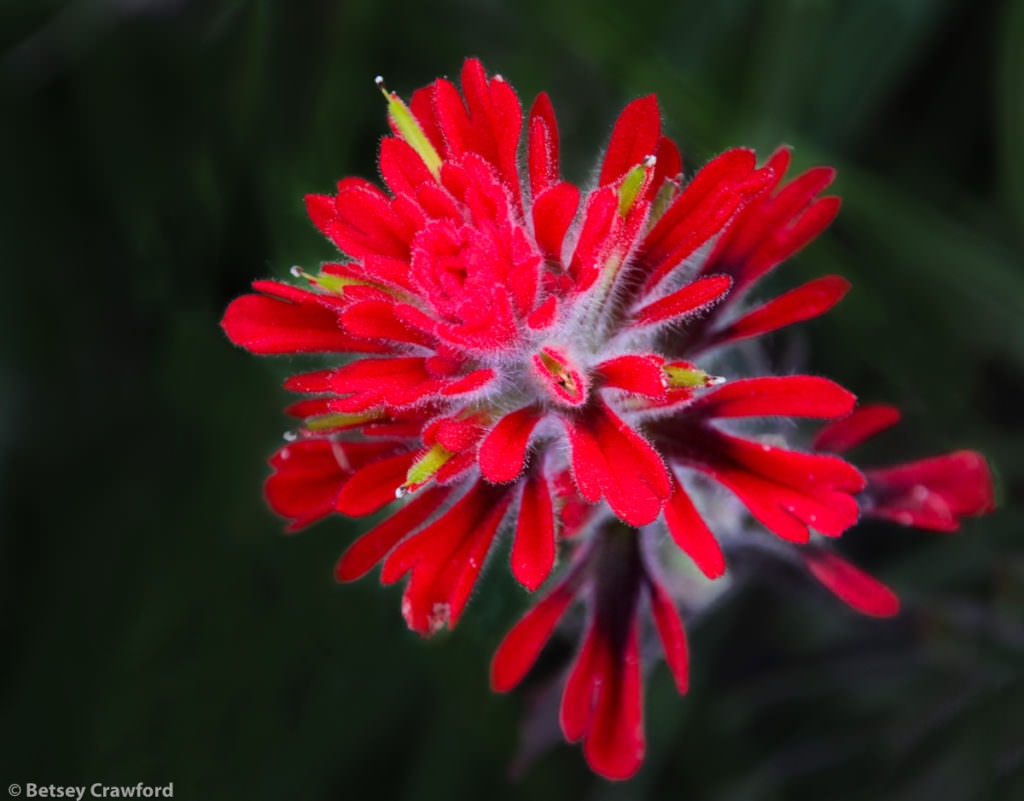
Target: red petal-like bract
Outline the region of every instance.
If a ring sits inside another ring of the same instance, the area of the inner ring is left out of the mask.
[[[731,490],[763,525],[785,540],[804,544],[809,538],[809,526],[828,536],[837,536],[858,521],[859,506],[852,494],[864,489],[865,479],[854,467],[835,457],[801,453],[741,439],[707,428],[691,431],[688,450],[692,455],[692,464]]]
[[[221,324],[230,341],[255,353],[264,355],[294,353],[359,351],[370,352],[380,350],[379,346],[359,341],[345,332],[340,326],[338,320],[339,311],[328,302],[321,301],[320,296],[271,281],[263,281],[254,283],[254,288],[263,294],[245,295],[233,301],[226,311]]]
[[[784,294],[748,313],[711,336],[708,344],[717,346],[756,336],[816,317],[830,310],[848,291],[851,285],[847,280],[838,276],[827,276],[809,282]]]
[[[478,458],[482,474],[490,481],[500,483],[512,481],[522,473],[525,465],[528,444],[530,435],[541,418],[541,411],[534,407],[525,407],[503,417],[490,431],[481,443]]]
[[[641,686],[638,635],[635,623],[631,624],[626,637],[625,650],[618,652],[595,622],[585,636],[583,647],[569,675],[562,701],[560,720],[564,734],[569,741],[584,739],[584,754],[591,768],[609,779],[625,779],[633,775],[641,764],[645,748],[642,725]]]
[[[268,504],[279,514],[291,520],[287,530],[296,531],[326,516],[335,510],[337,498],[351,472],[345,468],[345,459],[334,444],[325,440],[303,440],[285,446],[269,461],[275,472],[267,479],[264,489]]]
[[[954,531],[960,527],[960,517],[987,513],[995,509],[992,478],[985,459],[974,451],[959,451],[952,453],[886,468],[867,469],[868,491],[871,502],[867,510],[869,514],[902,524],[941,532]]]
[[[524,677],[574,596],[590,585],[590,617],[582,643],[566,681],[560,709],[560,724],[568,741],[584,740],[584,754],[591,768],[607,778],[624,779],[633,775],[642,763],[644,750],[640,632],[641,596],[646,592],[651,615],[679,692],[685,693],[688,686],[688,650],[682,622],[672,598],[648,568],[635,537],[624,538],[621,532],[605,529],[590,547],[582,548],[565,578],[511,630],[496,652],[492,667],[492,687],[507,692]]]
[[[813,575],[854,608],[874,616],[894,613],[893,593],[811,540],[812,532],[836,538],[866,515],[945,532],[994,506],[991,474],[983,458],[970,450],[862,472],[839,456],[899,419],[892,406],[855,407],[854,395],[825,377],[744,375],[746,366],[768,364],[750,339],[824,314],[851,288],[841,276],[821,276],[772,298],[757,298],[756,282],[819,235],[839,211],[839,199],[823,195],[835,174],[826,166],[786,179],[790,150],[780,149],[761,165],[751,149],[727,149],[686,180],[678,146],[663,133],[658,101],[652,94],[629,102],[615,123],[593,187],[582,187],[561,176],[562,144],[552,102],[543,93],[525,111],[511,85],[468,58],[455,82],[441,78],[403,99],[383,87],[390,132],[379,144],[380,185],[352,176],[305,200],[311,222],[341,253],[313,274],[292,268],[308,287],[264,279],[227,307],[221,324],[230,341],[257,354],[328,354],[285,380],[285,389],[303,395],[286,409],[301,427],[273,457],[264,496],[293,532],[335,513],[382,518],[345,550],[334,569],[338,581],[353,581],[381,564],[381,582],[405,581],[401,612],[410,628],[423,635],[457,625],[497,538],[510,538],[510,572],[528,592],[553,585],[501,644],[492,663],[491,685],[503,692],[521,681],[574,600],[586,606],[581,647],[567,672],[560,717],[565,738],[579,742],[592,769],[608,778],[624,779],[638,770],[644,754],[641,645],[655,631],[679,692],[688,687],[688,650],[681,617],[720,594],[722,583],[673,573],[687,556],[709,580],[723,576],[730,547],[762,548],[766,560],[795,551]],[[830,420],[806,449],[798,418]],[[712,349],[714,366],[700,361]]]
[[[354,542],[339,559],[335,569],[335,576],[340,581],[352,581],[363,576],[375,566],[401,541],[432,515],[451,493],[449,488],[436,486],[421,493],[400,509]]]
[[[667,296],[655,301],[640,309],[634,315],[633,326],[644,326],[674,320],[684,316],[701,312],[717,301],[728,291],[732,284],[732,279],[727,276],[712,276],[695,281]]]
[[[690,412],[712,418],[763,416],[786,416],[820,418],[834,418],[852,410],[856,397],[835,383],[823,378],[808,376],[786,376],[743,379],[728,383],[704,395],[690,406]]]
[[[903,464],[865,469],[868,487],[864,493],[863,511],[866,515],[937,532],[958,531],[962,517],[985,514],[995,509],[993,478],[986,460],[978,452],[962,450]],[[817,450],[841,453],[853,448],[898,422],[901,416],[895,407],[880,404],[861,407],[849,415],[822,428],[813,441]]]
[[[536,590],[547,578],[553,569],[556,553],[556,523],[550,487],[542,471],[538,469],[531,472],[524,484],[511,555],[512,574],[528,591]]]
[[[537,196],[534,204],[532,218],[538,247],[547,259],[555,260],[561,257],[564,240],[578,209],[580,198],[579,188],[567,183],[558,183]]]
[[[581,495],[588,501],[597,502],[603,497],[616,515],[629,524],[637,526],[652,522],[658,515],[664,502],[671,494],[671,485],[663,462],[655,449],[613,412],[607,405],[597,405],[581,418],[564,417],[572,449],[573,473]]]
[[[666,378],[662,368],[664,364],[664,358],[654,354],[630,354],[610,359],[597,365],[595,370],[602,380],[602,386],[623,389],[633,393],[653,398],[660,398],[666,395]]]
[[[687,693],[689,684],[688,649],[685,631],[677,609],[669,594],[656,582],[649,580],[651,610],[668,665],[672,673],[679,694]]]
[[[839,204],[836,198],[816,198],[833,180],[835,171],[827,167],[813,168],[779,189],[780,180],[789,164],[789,150],[783,149],[774,154],[767,166],[772,172],[772,193],[759,196],[743,208],[738,218],[716,245],[715,250],[701,268],[701,274],[726,273],[735,279],[738,291],[744,289],[808,243],[830,223],[838,211]]]
[[[725,572],[725,560],[720,546],[685,490],[678,480],[673,478],[674,488],[672,495],[665,507],[664,516],[667,527],[675,543],[692,558],[694,562],[708,578],[717,578]]]
[[[507,634],[494,655],[491,668],[491,686],[495,691],[506,692],[515,687],[525,676],[533,665],[558,622],[574,598],[573,588],[563,583],[533,606],[524,618]]]
[[[388,584],[409,573],[402,607],[403,615],[410,628],[423,636],[432,634],[446,624],[453,627],[457,622],[468,599],[511,498],[506,492],[478,482],[444,515],[396,547],[385,560],[381,580]]]
[[[559,181],[559,141],[556,117],[550,99],[546,93],[541,93],[536,99],[530,111],[528,120],[528,167],[530,192],[535,203],[541,194]]]
[[[812,441],[817,451],[842,454],[897,423],[900,418],[899,410],[892,406],[879,404],[862,406],[847,416],[823,427]]]
[[[888,617],[896,614],[899,609],[899,600],[892,590],[833,552],[820,548],[810,546],[801,550],[801,554],[810,572],[827,588],[852,608],[864,614],[879,617]]]
[[[600,186],[610,184],[655,152],[660,138],[660,113],[655,95],[648,95],[632,102],[623,109],[615,125],[603,162],[599,179]]]
[[[355,472],[350,478],[339,494],[336,504],[337,511],[355,517],[368,515],[376,512],[395,499],[396,490],[401,486],[416,454],[407,452],[374,462]]]
[[[681,263],[728,225],[737,212],[760,195],[776,176],[771,170],[757,170],[755,156],[751,150],[735,149],[725,152],[707,164],[659,219],[644,241],[642,259],[648,273],[646,288],[654,288]],[[702,272],[707,275],[717,272],[729,273],[725,270],[711,270]]]
[[[599,640],[598,655],[589,678],[596,698],[584,742],[584,754],[592,769],[609,779],[625,779],[631,777],[639,768],[645,754],[645,741],[643,727],[642,694],[638,628],[634,622],[627,635],[625,649],[620,653],[614,653],[609,644]]]

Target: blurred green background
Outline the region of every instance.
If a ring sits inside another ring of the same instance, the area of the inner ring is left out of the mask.
[[[1024,561],[1021,500],[1024,478],[1024,1],[954,0],[478,1],[4,0],[0,5],[0,204],[0,599],[0,783],[173,783],[184,799],[893,799],[1024,799]],[[386,111],[371,79],[380,72],[403,97],[441,73],[455,74],[468,54],[509,78],[525,102],[547,88],[559,113],[569,176],[585,181],[623,103],[653,90],[691,168],[728,146],[793,144],[797,166],[836,164],[844,210],[829,232],[776,276],[776,288],[832,271],[848,276],[856,287],[835,312],[776,342],[779,355],[841,380],[867,401],[894,401],[906,409],[906,422],[872,451],[879,461],[974,446],[988,455],[999,473],[1001,511],[944,537],[865,524],[842,545],[901,591],[907,611],[893,622],[866,621],[783,574],[756,569],[747,587],[692,630],[693,678],[690,698],[677,699],[661,666],[647,683],[649,761],[632,782],[614,786],[590,777],[577,748],[562,746],[540,758],[519,782],[506,781],[523,696],[495,697],[486,688],[489,654],[527,601],[496,564],[457,632],[424,643],[406,630],[398,613],[399,588],[380,589],[375,578],[338,587],[330,569],[354,531],[336,519],[289,539],[260,500],[266,461],[286,425],[279,379],[299,364],[253,358],[227,344],[217,325],[224,306],[252,280],[332,258],[331,248],[306,221],[301,198],[350,173],[372,178]]]

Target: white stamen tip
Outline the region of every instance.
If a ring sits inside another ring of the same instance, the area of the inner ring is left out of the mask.
[[[652,154],[645,157],[642,163],[645,168],[653,168],[656,164],[657,160],[655,155]]]
[[[714,376],[708,375],[707,382],[708,386],[717,386],[726,383],[727,379],[722,376]]]
[[[374,77],[374,82],[376,86],[383,89],[384,87],[384,79],[382,75],[378,75]]]
[[[295,431],[290,430],[284,432],[282,436],[283,439],[288,442],[293,442],[299,440],[299,434]]]
[[[292,276],[297,278],[302,277],[303,271],[301,267],[297,265],[293,265],[289,271]]]
[[[409,488],[403,486],[399,486],[395,491],[395,499],[401,499],[407,496],[410,492]]]

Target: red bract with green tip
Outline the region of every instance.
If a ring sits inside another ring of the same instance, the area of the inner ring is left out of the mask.
[[[680,693],[687,688],[687,647],[679,611],[688,601],[671,574],[688,557],[708,583],[726,573],[730,546],[774,534],[772,553],[793,552],[816,578],[855,609],[874,615],[895,613],[895,595],[816,541],[841,535],[864,513],[936,529],[949,530],[961,516],[991,509],[991,481],[983,459],[969,452],[863,473],[838,455],[878,426],[879,413],[855,412],[855,396],[826,378],[801,375],[743,375],[735,366],[759,362],[730,356],[756,337],[822,314],[844,297],[850,285],[837,275],[818,278],[757,306],[749,301],[754,283],[821,233],[838,211],[838,199],[821,195],[833,179],[832,169],[817,167],[787,181],[789,151],[782,148],[761,165],[749,149],[727,150],[686,180],[677,146],[663,132],[654,95],[631,102],[616,121],[593,187],[578,187],[560,175],[560,138],[550,100],[541,94],[526,113],[510,84],[468,59],[459,86],[440,78],[405,101],[384,89],[392,135],[383,138],[378,159],[384,186],[346,177],[333,193],[307,197],[308,216],[342,255],[313,274],[294,269],[308,288],[264,280],[229,306],[222,323],[230,340],[258,354],[338,353],[334,365],[290,377],[284,386],[304,396],[288,410],[301,421],[297,436],[273,456],[265,498],[295,531],[334,512],[359,517],[384,511],[384,518],[347,548],[335,569],[339,581],[355,580],[380,564],[382,582],[406,581],[401,614],[423,636],[458,623],[498,538],[511,537],[511,573],[533,592],[551,578],[553,586],[500,646],[491,674],[495,690],[508,690],[524,676],[571,603],[585,606],[582,646],[566,675],[560,725],[597,773],[613,778],[630,777],[643,761],[642,639],[656,633]],[[839,420],[803,449],[789,418]]]

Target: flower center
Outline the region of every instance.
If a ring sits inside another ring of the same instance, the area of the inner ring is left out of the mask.
[[[589,381],[585,372],[578,367],[563,349],[552,346],[544,346],[531,357],[531,366],[533,375],[544,389],[550,399],[563,406],[576,407],[582,406],[587,400],[589,389]]]

